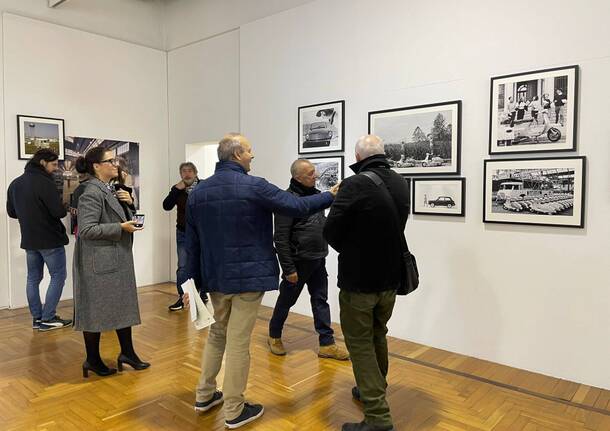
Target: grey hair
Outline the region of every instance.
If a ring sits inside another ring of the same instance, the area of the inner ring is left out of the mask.
[[[305,159],[297,159],[291,164],[290,171],[292,177],[295,178],[300,172],[302,166],[306,164],[308,165],[312,165],[312,164],[309,160]]]
[[[383,142],[381,138],[375,135],[364,135],[358,139],[355,149],[356,154],[357,154],[363,159],[367,158],[374,155],[385,154]]]
[[[229,133],[222,138],[219,142],[217,152],[219,161],[227,161],[231,160],[233,156],[236,152],[240,154],[244,152],[241,142],[242,135],[238,133]]]
[[[197,175],[198,171],[194,163],[190,162],[184,162],[179,165],[179,172],[181,173],[184,168],[188,168],[192,169]]]

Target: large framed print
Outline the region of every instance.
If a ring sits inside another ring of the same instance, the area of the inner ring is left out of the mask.
[[[298,154],[337,152],[344,150],[344,108],[345,102],[343,100],[332,102],[298,107]]]
[[[412,209],[413,214],[457,216],[465,216],[465,178],[414,178],[413,183]]]
[[[322,192],[330,190],[335,185],[344,178],[344,156],[332,156],[330,157],[311,157],[307,159],[315,166],[317,175],[315,187]]]
[[[552,158],[484,160],[484,205],[483,222],[573,227],[584,228],[585,192],[585,156]]]
[[[491,78],[490,107],[489,154],[505,154],[568,151],[576,150],[577,111],[578,107],[578,65],[570,66],[495,77]]]
[[[64,160],[64,140],[65,136],[63,119],[20,115],[17,115],[18,137],[18,156],[19,160],[29,160],[39,149],[50,149],[59,155],[59,160]]]
[[[461,101],[446,102],[378,111],[368,113],[368,128],[369,134],[374,134],[383,139],[385,151],[393,170],[401,174],[411,176],[424,175],[459,174],[460,170],[461,140]]]

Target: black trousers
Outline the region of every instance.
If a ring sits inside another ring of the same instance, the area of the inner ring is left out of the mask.
[[[319,342],[321,346],[331,345],[335,343],[333,330],[331,326],[330,308],[327,301],[328,297],[328,275],[325,266],[325,258],[321,259],[295,262],[297,268],[298,280],[297,284],[293,284],[283,279],[280,285],[280,293],[269,326],[269,336],[273,338],[281,338],[284,324],[288,316],[290,309],[297,301],[305,285],[307,283],[314,320],[314,325],[319,337]]]

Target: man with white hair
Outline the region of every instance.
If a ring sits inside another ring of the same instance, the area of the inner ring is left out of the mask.
[[[213,306],[215,323],[211,326],[204,350],[201,376],[196,393],[195,410],[205,412],[224,401],[225,426],[231,429],[238,428],[261,417],[264,411],[263,405],[246,403],[244,397],[248,379],[250,360],[249,344],[264,291],[278,290],[279,269],[273,245],[273,227],[272,216],[274,212],[294,217],[305,217],[330,206],[337,190],[304,197],[298,197],[267,182],[264,178],[248,175],[253,155],[251,143],[242,134],[231,133],[221,139],[217,149],[219,159],[214,174],[201,182],[189,195],[186,212],[187,275],[201,281],[201,291],[208,293]],[[216,378],[221,368],[225,351],[226,355],[223,393],[218,390]]]
[[[356,163],[349,167],[357,174],[344,180],[332,206],[324,230],[324,235],[329,244],[339,252],[338,286],[340,290],[340,321],[347,348],[350,354],[356,385],[352,390],[352,396],[363,404],[365,419],[359,423],[347,423],[342,426],[342,431],[385,431],[394,429],[386,396],[388,366],[387,323],[392,314],[397,291],[405,277],[403,259],[404,231],[410,207],[408,182],[398,174],[391,170],[385,155],[382,141],[378,136],[368,135],[360,138],[356,145]]]

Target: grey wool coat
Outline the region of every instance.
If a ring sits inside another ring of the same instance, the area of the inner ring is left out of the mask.
[[[77,331],[100,332],[123,328],[139,324],[140,319],[132,251],[133,235],[122,230],[119,223],[127,221],[125,209],[102,181],[92,178],[78,201],[78,234],[75,248],[73,268],[74,292],[74,326]],[[131,220],[131,210],[127,210]]]

